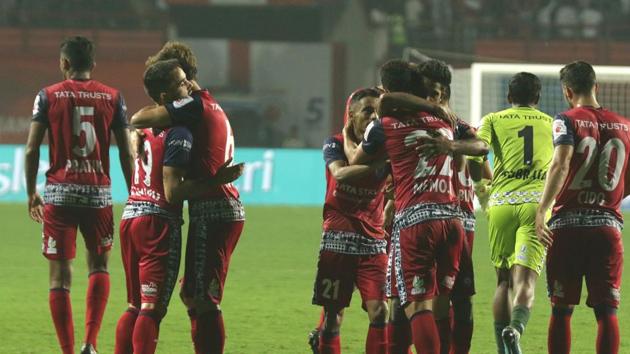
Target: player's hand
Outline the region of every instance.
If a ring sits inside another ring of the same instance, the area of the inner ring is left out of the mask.
[[[449,154],[452,148],[452,141],[441,135],[435,137],[419,137],[416,139],[417,145],[416,149],[421,155],[429,158],[434,157],[438,155],[442,155]]]
[[[354,134],[353,129],[352,122],[349,118],[348,120],[344,127],[342,131],[342,133],[344,140],[353,141],[354,141]]]
[[[487,212],[489,202],[491,185],[490,184],[490,180],[486,179],[480,179],[482,180],[473,183],[473,189],[481,207],[482,211]]]
[[[394,193],[394,184],[392,183],[387,184],[384,191],[384,195],[385,199],[390,200],[395,200]]]
[[[553,235],[551,231],[548,227],[546,223],[546,215],[545,211],[538,210],[536,214],[535,224],[536,226],[536,235],[539,240],[544,246],[548,248],[552,245],[553,241]]]
[[[130,144],[132,148],[133,152],[133,158],[135,159],[144,155],[144,139],[145,135],[143,131],[139,129],[133,129],[130,134]]]
[[[28,197],[28,209],[30,218],[35,221],[39,223],[43,223],[43,214],[44,204],[42,199],[40,195],[36,192]]]
[[[244,163],[234,164],[236,165],[230,165],[234,159],[230,158],[221,166],[220,166],[216,173],[213,177],[213,182],[218,185],[227,184],[232,182],[239,178],[243,174],[244,168]]]

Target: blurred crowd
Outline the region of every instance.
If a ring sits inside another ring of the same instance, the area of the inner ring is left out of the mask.
[[[469,49],[477,38],[521,38],[544,39],[595,39],[601,36],[622,40],[630,40],[630,0],[440,0],[395,0],[389,1],[365,0],[371,22],[375,25],[389,25],[393,43],[404,46],[426,47],[429,39],[433,47]]]
[[[156,28],[163,23],[154,20],[160,17],[160,1],[152,0],[0,0],[0,26],[25,27],[40,27],[103,28],[107,29],[122,28],[134,29],[139,28]]]

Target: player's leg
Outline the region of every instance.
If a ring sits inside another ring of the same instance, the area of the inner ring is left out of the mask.
[[[326,353],[340,353],[340,334],[341,316],[343,309],[349,306],[354,286],[359,256],[347,255],[324,250],[320,252],[317,268],[317,273],[314,286],[314,290],[312,304],[323,306],[325,314],[324,323],[323,327],[320,333],[318,352],[323,354]]]
[[[191,320],[191,334],[196,353],[222,353],[225,342],[225,331],[220,304],[231,257],[240,237],[244,225],[244,221],[225,222],[215,223],[201,220],[190,224],[187,245],[185,278],[181,296],[186,306]]]
[[[474,237],[474,229],[470,230],[466,230],[466,234],[460,260],[460,268],[451,296],[452,319],[451,344],[451,354],[467,354],[470,348],[473,331],[472,297],[475,293],[473,264],[472,261],[472,252]]]
[[[535,216],[537,204],[533,203],[526,203],[516,206],[518,218],[520,225],[516,232],[515,255],[511,272],[514,295],[513,306],[509,325],[502,333],[505,346],[511,352],[520,353],[519,341],[524,332],[530,317],[531,310],[534,301],[536,282],[543,267],[546,255],[546,250],[536,236],[535,227]]]
[[[601,354],[618,353],[620,338],[617,313],[620,297],[620,289],[623,265],[623,247],[621,239],[621,232],[616,228],[610,226],[587,229],[591,232],[586,235],[588,240],[588,255],[586,269],[586,281],[588,292],[587,305],[593,308],[598,326],[596,346],[596,353]]]
[[[509,205],[503,205],[499,206],[493,206],[488,209],[488,229],[490,249],[490,258],[496,270],[497,278],[497,285],[494,296],[493,304],[494,331],[497,347],[498,354],[504,354],[504,344],[501,336],[503,329],[509,325],[511,312],[511,299],[510,295],[511,283],[509,269],[514,256],[514,251],[516,240],[516,234],[519,224],[516,213],[515,206]]]
[[[436,279],[438,283],[438,294],[434,301],[434,314],[440,338],[440,353],[447,354],[451,351],[451,317],[450,313],[451,305],[451,296],[453,287],[458,276],[464,243],[465,233],[460,219],[454,219],[443,222],[445,229],[442,233],[443,241],[436,247]]]
[[[569,228],[553,230],[554,241],[548,250],[546,261],[547,287],[552,307],[548,332],[548,353],[553,354],[569,354],[571,346],[571,319],[574,306],[579,303],[582,287],[582,279],[584,274],[585,260],[583,251],[586,239],[580,236],[585,229]]]
[[[439,245],[444,242],[445,232],[444,221],[438,220],[432,220],[400,230],[400,256],[396,261],[396,268],[398,291],[407,316],[410,322],[414,346],[417,352],[436,354],[440,352],[440,339],[433,311],[433,300],[437,293],[438,289],[436,278],[436,252]]]
[[[87,252],[87,262],[89,275],[86,302],[85,334],[82,352],[90,353],[97,348],[97,338],[101,325],[109,295],[110,287],[110,279],[107,267],[109,256],[113,241],[113,219],[112,206],[103,208],[97,209],[82,208],[80,213],[81,219],[79,223],[79,227],[84,239]],[[89,349],[91,345],[94,349]]]
[[[140,235],[142,231],[135,229],[136,224],[135,219],[121,219],[119,236],[121,253],[126,280],[127,298],[128,306],[117,322],[115,344],[115,354],[133,354],[133,331],[138,315],[141,303],[140,298],[139,261],[136,253],[133,240],[134,236]]]
[[[43,243],[42,247],[43,255],[49,260],[49,305],[62,353],[67,354],[74,353],[74,328],[70,295],[72,276],[72,261],[76,253],[76,239],[77,225],[71,208],[59,207],[47,204],[44,208]]]
[[[412,354],[410,346],[412,342],[411,337],[411,330],[409,321],[400,303],[400,300],[397,293],[389,299],[389,315],[387,331],[388,339],[388,354]]]
[[[386,324],[388,316],[388,310],[385,293],[386,273],[388,258],[386,254],[377,254],[379,255],[365,256],[360,257],[356,273],[356,285],[360,292],[364,307],[367,312],[369,320],[369,326],[366,339],[366,354],[387,354],[387,339]]]

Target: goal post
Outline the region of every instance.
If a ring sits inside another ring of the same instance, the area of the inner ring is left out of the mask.
[[[480,123],[481,118],[488,113],[508,108],[507,97],[507,90],[509,81],[513,75],[519,72],[529,72],[539,76],[542,85],[539,109],[552,116],[567,109],[568,106],[564,99],[559,78],[559,72],[563,65],[547,64],[515,64],[493,63],[473,63],[469,69],[455,69],[453,73],[452,96],[452,103],[454,111],[476,126]],[[598,99],[601,105],[626,117],[630,117],[630,67],[622,66],[594,66],[594,68],[599,86]]]

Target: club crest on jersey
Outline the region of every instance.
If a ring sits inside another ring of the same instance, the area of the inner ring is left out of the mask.
[[[553,136],[554,140],[561,136],[562,135],[566,135],[568,130],[566,125],[564,121],[562,120],[557,119],[556,121],[555,119],[552,126],[553,130]]]
[[[183,98],[173,101],[173,104],[174,108],[180,108],[185,105],[193,101],[194,100],[192,97],[188,96],[184,98]]]

